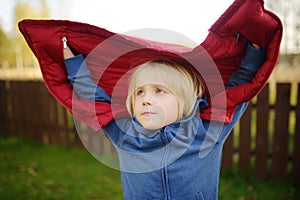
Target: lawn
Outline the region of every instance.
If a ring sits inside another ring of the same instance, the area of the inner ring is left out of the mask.
[[[1,161],[0,168],[0,199],[7,200],[13,199],[32,200],[36,199],[41,200],[48,199],[63,200],[96,200],[100,199],[109,200],[117,200],[122,199],[122,195],[119,172],[115,170],[103,165],[92,156],[85,150],[74,148],[69,148],[46,145],[31,141],[12,138],[6,138],[0,137],[0,157]],[[222,200],[289,200],[300,199],[300,188],[288,182],[284,182],[262,181],[250,175],[242,175],[232,171],[222,171],[220,181],[219,199]]]

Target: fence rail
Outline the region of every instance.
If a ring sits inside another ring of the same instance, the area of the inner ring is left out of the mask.
[[[245,113],[227,140],[224,147],[222,165],[224,169],[232,167],[235,162],[237,162],[239,171],[246,173],[254,173],[259,177],[263,179],[286,179],[290,177],[299,183],[300,175],[300,84],[283,83],[279,83],[275,85],[268,84],[261,92],[256,99],[251,102]],[[89,143],[100,151],[110,154],[116,153],[103,136],[101,141],[95,143],[95,134],[91,134],[92,130],[83,124],[80,125],[86,132],[89,137],[85,137],[76,133],[74,122],[72,117],[69,112],[60,105],[48,92],[42,81],[3,81],[0,81],[0,134],[7,136],[16,136],[29,138],[51,144],[67,146],[77,146],[82,147],[84,143]]]

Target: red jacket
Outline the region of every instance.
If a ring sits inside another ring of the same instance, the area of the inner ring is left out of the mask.
[[[87,24],[69,21],[57,20],[33,20],[29,19],[19,22],[19,28],[29,46],[39,61],[44,81],[50,93],[79,120],[83,121],[96,130],[108,124],[114,117],[123,116],[126,112],[125,101],[127,93],[127,85],[123,76],[134,67],[146,61],[162,58],[170,58],[182,62],[193,70],[197,69],[201,73],[206,85],[206,95],[210,104],[209,108],[201,109],[200,116],[205,119],[221,121],[227,123],[231,122],[236,106],[245,101],[249,101],[260,92],[267,82],[276,64],[278,58],[283,29],[280,19],[274,14],[263,7],[263,0],[236,0],[211,27],[205,40],[195,48],[189,48],[177,45],[161,43],[113,33],[107,30]],[[93,102],[83,99],[78,99],[73,93],[72,87],[68,80],[64,63],[62,37],[68,37],[68,45],[75,51],[84,55],[93,80],[107,92],[112,97],[114,104],[104,102]],[[266,61],[254,78],[252,82],[224,90],[224,88],[230,75],[238,68],[246,50],[246,45],[248,40],[258,44],[267,52]]]

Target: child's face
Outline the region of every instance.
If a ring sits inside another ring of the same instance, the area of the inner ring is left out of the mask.
[[[163,127],[176,121],[178,118],[179,103],[176,97],[171,93],[169,89],[162,85],[158,83],[151,83],[147,84],[143,84],[136,89],[134,96],[133,112],[135,117],[144,128],[152,130],[158,129]]]

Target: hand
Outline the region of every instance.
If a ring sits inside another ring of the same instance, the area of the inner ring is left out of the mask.
[[[67,45],[66,48],[63,49],[64,58],[66,58],[64,59],[68,58],[74,57],[74,55],[71,50]]]
[[[251,45],[255,48],[257,49],[261,47],[259,45],[252,42]]]

